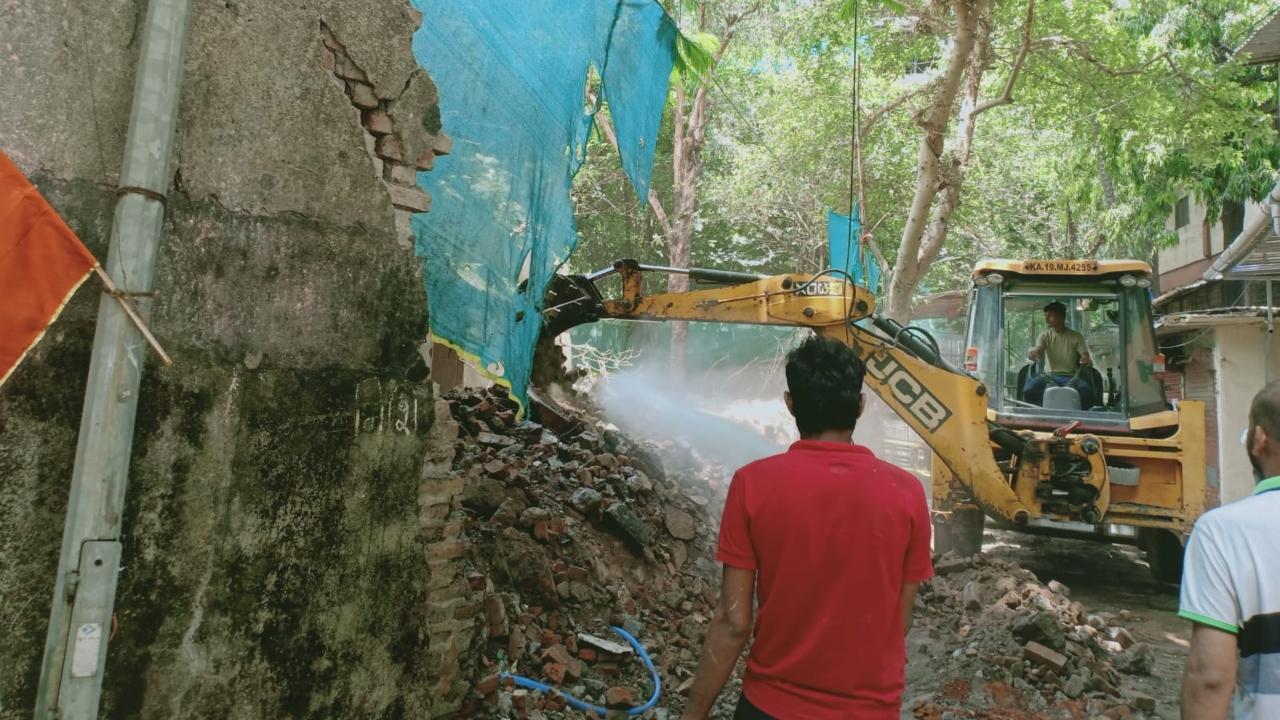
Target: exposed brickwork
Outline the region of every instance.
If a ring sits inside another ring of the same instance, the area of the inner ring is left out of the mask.
[[[342,83],[353,106],[360,111],[360,121],[366,132],[366,143],[374,160],[376,172],[386,187],[395,210],[397,235],[401,243],[412,244],[410,218],[413,213],[426,212],[430,207],[430,196],[416,184],[416,170],[431,170],[436,156],[449,154],[453,141],[443,132],[436,133],[429,147],[415,155],[408,150],[401,128],[397,127],[395,105],[407,91],[390,99],[373,86],[367,75],[349,55],[345,45],[339,41],[329,27],[322,22],[321,29],[324,47],[321,64]],[[430,82],[423,77],[418,82]]]
[[[458,426],[451,416],[447,401],[437,400],[435,410],[435,423],[431,429],[419,496],[419,526],[426,542],[427,596],[424,619],[429,640],[426,669],[433,682],[432,695],[435,699],[431,716],[438,717],[458,712],[468,690],[464,678],[470,677],[470,668],[462,668],[460,660],[477,638],[477,627],[485,615],[485,584],[469,577],[463,559],[467,551],[460,512],[456,504],[463,490],[463,478],[452,470],[455,440],[458,434]]]

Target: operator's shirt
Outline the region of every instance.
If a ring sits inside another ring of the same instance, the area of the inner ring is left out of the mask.
[[[1280,515],[1280,476],[1259,483],[1253,496],[1210,511],[1198,519],[1186,549],[1179,616],[1237,635],[1240,656],[1232,717],[1236,720],[1273,720],[1280,717],[1280,548],[1276,541],[1277,519]]]
[[[930,556],[931,522],[921,482],[911,474],[876,458],[868,448],[850,444],[801,440],[786,452],[744,466],[732,479],[721,524],[717,559],[728,566],[757,571],[758,614],[742,692],[761,711],[780,719],[898,720],[904,681],[905,651],[900,593],[904,583],[924,581],[933,575]]]
[[[1088,352],[1086,340],[1081,333],[1068,328],[1059,333],[1051,328],[1039,335],[1036,347],[1045,357],[1045,373],[1068,374],[1074,373],[1079,368],[1081,355]]]

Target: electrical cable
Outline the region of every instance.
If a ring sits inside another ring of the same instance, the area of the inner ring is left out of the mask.
[[[582,712],[593,712],[602,717],[607,714],[608,708],[588,703],[540,681],[510,673],[504,672],[499,675],[502,681],[511,680],[516,686],[539,692],[543,694],[563,699],[570,706]],[[654,687],[653,693],[647,702],[627,711],[629,716],[638,716],[652,709],[660,699],[662,687],[661,678],[651,659],[642,644],[633,636],[625,630],[616,626],[610,626],[611,630],[626,640],[637,653],[645,667],[650,672]]]

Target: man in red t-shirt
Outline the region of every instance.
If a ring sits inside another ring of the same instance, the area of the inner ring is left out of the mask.
[[[922,484],[912,475],[876,457],[866,448],[853,444],[851,436],[862,409],[864,365],[853,350],[835,340],[814,336],[788,354],[786,402],[802,436],[788,451],[741,467],[732,480],[721,523],[717,557],[724,565],[721,595],[685,712],[685,720],[702,720],[708,714],[754,630],[754,637],[735,720],[778,719],[898,720],[904,683],[905,636],[919,583],[933,575],[930,557],[931,524]],[[753,597],[758,600],[758,616],[753,616]]]

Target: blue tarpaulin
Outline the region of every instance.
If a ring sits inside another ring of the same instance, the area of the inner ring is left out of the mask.
[[[415,215],[412,223],[427,290],[432,334],[506,387],[523,408],[547,285],[572,252],[577,239],[570,196],[571,181],[582,162],[593,119],[584,94],[590,67],[598,73],[618,138],[622,165],[640,199],[647,197],[657,136],[676,51],[676,28],[656,0],[534,0],[506,1],[412,0],[425,18],[412,43],[416,59],[438,86],[443,130],[454,139],[452,153],[438,160],[433,171],[419,174],[418,183],[433,196],[431,212]]]
[[[832,210],[828,212],[828,236],[830,267],[843,270],[851,276],[856,284],[867,287],[873,294],[878,292],[880,283],[880,269],[874,257],[860,244],[861,228],[856,206],[853,212],[852,223],[849,216],[842,215]]]

